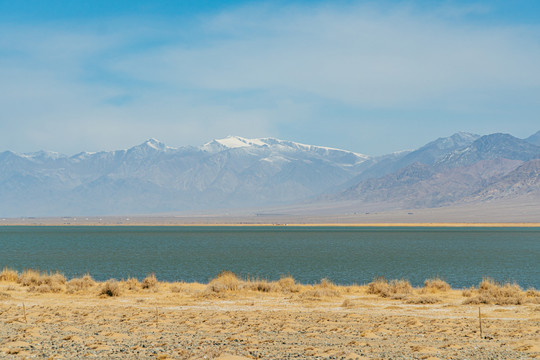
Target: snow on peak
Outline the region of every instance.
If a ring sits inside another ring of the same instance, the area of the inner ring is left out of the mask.
[[[303,144],[291,141],[281,140],[274,138],[267,138],[249,139],[237,136],[229,136],[222,139],[216,139],[202,146],[201,149],[208,152],[217,152],[231,149],[253,147],[268,147],[274,150],[281,151],[305,151],[318,153],[321,155],[330,155],[330,153],[339,154],[349,154],[355,156],[358,162],[364,161],[369,158],[368,156],[361,154],[339,149],[327,147]]]
[[[213,140],[216,142],[228,148],[235,148],[253,146],[263,146],[266,144],[259,139],[248,139],[237,136],[229,136],[223,139],[219,139]]]
[[[176,148],[170,147],[166,145],[160,141],[154,138],[150,138],[142,144],[139,146],[144,148],[144,147],[159,151],[163,151],[176,150]]]
[[[166,146],[166,145],[154,138],[151,138],[144,143],[147,146],[157,150],[161,150],[167,147]]]

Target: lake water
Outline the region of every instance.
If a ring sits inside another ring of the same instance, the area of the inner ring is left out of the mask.
[[[301,283],[314,283],[325,277],[339,284],[368,283],[376,276],[383,276],[389,279],[409,279],[414,286],[420,286],[426,278],[440,276],[453,286],[459,288],[478,284],[485,275],[503,282],[516,282],[524,288],[533,287],[540,289],[540,228],[394,228],[324,227],[88,227],[0,227],[0,267],[9,267],[20,271],[27,268],[61,271],[69,278],[89,272],[96,280],[134,276],[141,279],[153,271],[160,280],[175,280],[207,282],[222,270],[229,270],[241,275],[276,280],[283,275],[291,275]]]

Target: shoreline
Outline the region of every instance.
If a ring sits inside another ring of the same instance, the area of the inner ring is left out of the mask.
[[[402,223],[388,222],[390,223],[206,223],[202,222],[198,223],[168,223],[164,222],[160,223],[146,222],[82,222],[78,223],[54,222],[6,222],[0,223],[0,227],[21,226],[33,226],[37,227],[42,226],[46,227],[58,226],[73,227],[78,226],[101,227],[113,226],[124,227],[132,226],[147,227],[251,227],[356,227],[361,228],[366,227],[406,227],[433,228],[437,227],[458,228],[526,228],[540,228],[540,222],[522,222],[518,223],[490,222],[477,222],[473,223],[461,222],[456,222]]]
[[[411,358],[417,359],[510,358],[540,358],[540,347],[537,341],[540,334],[540,295],[538,291],[519,292],[511,285],[500,286],[488,282],[474,289],[462,290],[450,289],[436,279],[422,288],[411,288],[403,281],[378,281],[362,286],[338,286],[324,280],[314,285],[296,284],[292,278],[284,278],[277,282],[238,279],[231,273],[224,273],[206,284],[161,282],[151,276],[141,281],[130,279],[113,283],[95,282],[90,276],[66,281],[57,274],[44,274],[40,285],[40,277],[30,273],[7,281],[0,277],[0,357],[19,358],[43,357],[50,358],[126,358],[171,360],[204,359],[231,360],[302,358],[357,360],[362,359]],[[493,295],[500,304],[484,303]]]

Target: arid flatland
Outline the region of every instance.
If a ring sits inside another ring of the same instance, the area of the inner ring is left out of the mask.
[[[461,290],[451,289],[440,279],[429,280],[423,288],[411,288],[408,282],[379,280],[363,286],[337,286],[325,280],[316,285],[299,285],[291,278],[270,282],[254,279],[242,280],[230,273],[224,273],[208,284],[186,283],[163,283],[150,276],[141,282],[135,279],[97,284],[90,276],[67,281],[61,274],[15,273],[6,269],[0,278],[0,358],[64,358],[253,359],[311,358],[316,359],[526,359],[540,358],[540,292],[530,289],[526,291],[512,284],[499,285],[485,279],[477,288]],[[480,330],[479,308],[482,322],[482,334]]]

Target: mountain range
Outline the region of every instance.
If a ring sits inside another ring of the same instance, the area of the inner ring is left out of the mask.
[[[214,140],[199,147],[170,147],[153,138],[129,149],[108,152],[84,153],[68,156],[46,151],[24,154],[7,151],[0,153],[0,217],[176,213],[205,210],[222,211],[241,208],[260,208],[299,203],[306,207],[345,203],[359,209],[399,209],[440,207],[470,202],[487,202],[496,199],[509,199],[523,197],[540,198],[540,131],[524,140],[506,134],[492,134],[483,136],[461,132],[445,138],[439,138],[418,149],[374,157],[349,151],[270,138],[250,139],[234,136]]]

